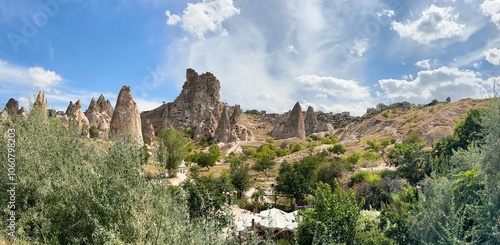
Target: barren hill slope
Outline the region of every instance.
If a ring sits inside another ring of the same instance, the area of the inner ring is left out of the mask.
[[[343,142],[356,141],[361,141],[374,138],[383,139],[392,139],[400,141],[411,132],[416,132],[431,146],[441,137],[452,134],[456,123],[461,119],[465,119],[467,111],[474,108],[483,108],[487,106],[485,100],[469,99],[463,99],[452,103],[440,103],[436,105],[419,108],[399,109],[388,109],[370,118],[348,126],[347,133],[343,138]],[[344,134],[343,129],[337,131],[339,137]]]

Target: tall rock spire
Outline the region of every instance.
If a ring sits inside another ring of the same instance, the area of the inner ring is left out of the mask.
[[[129,86],[123,86],[120,91],[118,96],[113,114],[111,121],[111,134],[115,137],[121,137],[129,135],[132,139],[136,140],[139,144],[143,145],[143,140],[141,128],[141,122],[140,113],[137,105],[132,96],[131,91]]]

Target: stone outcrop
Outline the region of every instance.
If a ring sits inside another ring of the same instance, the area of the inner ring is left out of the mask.
[[[19,116],[23,114],[24,112],[24,108],[23,106],[20,110],[19,107],[19,103],[14,98],[10,98],[4,108],[3,112],[7,112],[8,115],[13,116]]]
[[[44,91],[40,91],[38,94],[34,104],[34,108],[36,108],[40,110],[43,114],[43,115],[47,116],[47,108],[48,108],[46,99],[45,98],[45,93]]]
[[[120,91],[118,96],[111,121],[110,127],[111,135],[115,137],[123,137],[128,135],[138,143],[142,145],[143,143],[142,130],[141,123],[141,119],[138,107],[132,96],[131,91],[129,86],[123,86]]]
[[[309,106],[304,116],[301,110],[300,104],[297,102],[291,112],[286,113],[276,125],[272,131],[271,136],[278,139],[282,139],[296,137],[303,139],[307,136],[314,134],[318,134],[322,135],[327,134],[333,134],[334,130],[333,126],[323,117],[318,118],[318,113],[322,116],[321,112],[316,113],[313,108]]]
[[[101,95],[96,102],[93,96],[88,108],[85,113],[89,121],[90,127],[95,127],[98,131],[98,139],[107,139],[109,135],[112,114],[113,110],[111,104],[109,100],[105,100],[103,95]]]
[[[309,106],[308,105],[308,109],[307,109],[304,123],[305,125],[305,134],[308,135],[317,132],[318,126],[319,126],[318,121],[315,114],[314,115],[314,111],[313,107]]]
[[[282,139],[296,137],[302,139],[306,139],[305,130],[304,118],[300,104],[297,102],[294,106],[291,112],[290,111],[280,123],[275,127],[271,133],[271,136],[277,138]]]
[[[173,102],[167,103],[151,111],[146,111],[141,114],[142,124],[149,120],[153,126],[155,133],[164,128],[174,128],[179,131],[189,130],[193,132],[194,138],[203,137],[211,137],[220,142],[226,143],[237,140],[250,140],[254,138],[251,132],[239,123],[239,117],[241,110],[239,106],[230,106],[220,101],[220,82],[213,74],[208,72],[200,75],[192,69],[187,69],[186,74],[186,80],[179,95]]]
[[[154,128],[150,120],[149,119],[145,119],[147,120],[143,123],[142,124],[142,131],[143,139],[145,143],[150,144],[152,140],[155,135],[154,130]]]
[[[306,136],[308,136],[315,133],[325,133],[332,134],[334,133],[334,129],[331,123],[325,120],[319,120],[317,115],[314,111],[313,107],[309,106],[307,110],[304,123],[305,125],[305,130]]]
[[[88,118],[86,116],[81,109],[82,104],[80,100],[78,100],[74,105],[71,100],[70,103],[66,111],[67,120],[70,124],[73,123],[77,126],[78,130],[80,130],[84,136],[88,137],[89,135],[88,134],[90,126]],[[62,120],[66,122],[66,119]]]

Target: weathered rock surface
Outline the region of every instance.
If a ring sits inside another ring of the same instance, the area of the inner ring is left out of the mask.
[[[314,110],[310,105],[306,112],[304,117],[299,103],[297,102],[291,112],[284,114],[271,132],[271,136],[280,139],[284,139],[288,138],[297,137],[303,139],[307,136],[314,134],[318,134],[322,135],[334,133],[334,129],[330,122],[326,118],[322,117],[318,118],[318,115],[324,115],[320,112],[314,112]]]
[[[314,115],[314,111],[313,107],[309,106],[308,105],[308,109],[307,109],[304,123],[305,125],[305,134],[308,135],[317,132],[317,131],[319,124],[315,114]]]
[[[195,138],[203,136],[207,137],[211,137],[220,142],[229,142],[237,140],[248,140],[252,139],[252,133],[243,126],[239,124],[239,117],[241,110],[239,106],[230,106],[225,103],[219,101],[220,97],[220,82],[213,74],[208,72],[200,75],[192,69],[187,69],[186,74],[186,80],[179,95],[173,102],[167,103],[151,111],[146,111],[141,114],[142,123],[146,123],[148,119],[151,123],[156,133],[163,128],[172,127],[180,131],[191,130]]]
[[[34,104],[34,108],[36,108],[42,111],[43,115],[47,116],[47,108],[48,108],[46,99],[45,98],[45,93],[44,91],[40,91],[38,94]]]
[[[70,103],[66,111],[66,115],[69,123],[74,123],[78,128],[78,129],[82,131],[82,134],[88,137],[88,131],[90,127],[89,121],[81,109],[82,104],[80,100],[78,100],[74,105],[71,100]]]
[[[24,112],[24,108],[19,109],[19,103],[14,98],[10,98],[4,108],[3,112],[7,112],[9,116],[18,116],[23,114]]]
[[[296,137],[302,139],[306,138],[304,119],[300,105],[298,101],[294,106],[291,112],[290,111],[280,123],[275,127],[271,133],[271,136],[276,138],[281,139]]]
[[[143,139],[145,143],[150,144],[152,140],[155,135],[154,130],[154,128],[150,120],[149,119],[145,119],[147,120],[143,123],[142,124],[142,131]]]
[[[111,120],[113,110],[111,104],[109,100],[105,100],[103,95],[101,94],[97,101],[95,101],[94,97],[92,98],[88,108],[85,112],[90,124],[90,127],[94,127],[98,129],[98,138],[103,139],[107,139],[109,135]]]
[[[123,86],[120,91],[117,99],[111,122],[110,128],[112,136],[117,137],[129,136],[136,140],[139,144],[143,144],[142,130],[141,123],[141,119],[138,107],[132,96],[131,91],[129,86]]]

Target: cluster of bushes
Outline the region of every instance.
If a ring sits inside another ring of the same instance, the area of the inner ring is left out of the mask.
[[[0,160],[7,163],[7,130],[12,129],[16,131],[15,140],[16,176],[15,211],[16,225],[14,231],[15,237],[14,242],[20,244],[190,244],[233,244],[237,241],[233,235],[230,224],[218,222],[213,219],[205,219],[201,223],[190,210],[187,200],[181,189],[148,181],[142,170],[142,154],[141,147],[131,140],[119,139],[103,144],[74,137],[74,129],[65,129],[56,121],[46,117],[39,110],[31,109],[27,119],[4,120],[0,128],[1,135],[0,140]],[[11,215],[10,210],[4,207],[0,211],[0,215],[4,221]],[[9,192],[0,192],[0,200],[9,200]],[[0,164],[0,171],[4,173],[8,171],[6,164]],[[5,180],[0,184],[5,191],[10,187]],[[2,235],[10,232],[6,226],[1,226]]]

